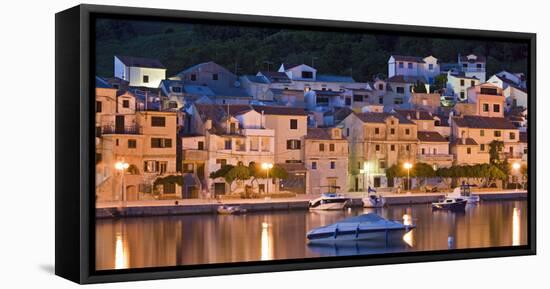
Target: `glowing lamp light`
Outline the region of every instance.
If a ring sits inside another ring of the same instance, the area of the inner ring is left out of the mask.
[[[413,165],[411,164],[413,163],[407,162],[405,163],[404,164],[404,168],[408,170],[409,169],[411,169]]]
[[[261,165],[262,169],[267,170],[268,170],[273,168],[273,164],[271,163],[262,163]]]
[[[519,170],[521,166],[519,162],[515,162],[512,164],[512,168],[515,170]]]
[[[129,168],[129,164],[125,162],[120,161],[115,163],[115,169],[121,171],[125,170]]]

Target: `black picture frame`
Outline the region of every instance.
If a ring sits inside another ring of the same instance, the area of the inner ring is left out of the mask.
[[[95,17],[102,16],[156,20],[187,20],[212,23],[230,23],[243,25],[288,27],[318,30],[380,32],[391,34],[437,37],[516,41],[529,44],[528,75],[529,107],[536,108],[536,34],[511,32],[371,23],[215,13],[92,5],[80,5],[55,14],[55,80],[56,169],[55,222],[55,274],[78,283],[94,283],[234,274],[376,265],[496,257],[531,255],[536,253],[536,109],[531,109],[528,116],[529,155],[528,204],[528,245],[523,246],[397,253],[365,256],[330,257],[201,265],[96,271],[94,265],[95,216],[94,171],[94,81],[94,30],[93,21]]]

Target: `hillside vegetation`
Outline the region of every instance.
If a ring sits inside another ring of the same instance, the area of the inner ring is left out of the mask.
[[[487,77],[503,69],[518,72],[527,72],[527,48],[526,44],[447,39],[408,37],[351,33],[310,31],[279,29],[159,22],[144,22],[101,19],[96,24],[96,65],[98,75],[108,77],[113,76],[113,56],[117,54],[155,58],[159,59],[168,69],[167,76],[171,76],[192,65],[202,62],[212,60],[239,74],[254,74],[259,70],[277,70],[281,62],[313,64],[321,74],[351,75],[357,81],[371,80],[375,74],[387,75],[387,60],[391,54],[422,56],[434,55],[443,62],[456,62],[457,55],[473,53],[487,57]]]

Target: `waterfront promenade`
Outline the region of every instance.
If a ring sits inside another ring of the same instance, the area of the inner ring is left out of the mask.
[[[307,209],[309,200],[319,197],[319,195],[298,195],[291,198],[253,199],[230,199],[226,200],[208,199],[157,200],[102,202],[96,203],[96,218],[122,217],[172,215],[199,214],[215,213],[219,205],[237,205],[249,211],[303,210]],[[431,203],[445,196],[445,193],[402,193],[401,194],[389,193],[382,194],[386,201],[386,205],[397,205]],[[520,199],[527,197],[527,191],[505,190],[498,191],[483,191],[473,192],[474,195],[479,195],[482,201]],[[351,206],[356,207],[362,206],[361,198],[367,195],[359,192],[352,192],[345,194],[353,199]]]

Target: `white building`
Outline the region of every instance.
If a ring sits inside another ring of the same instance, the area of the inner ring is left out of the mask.
[[[412,76],[421,77],[425,78],[425,84],[433,84],[436,76],[440,73],[440,67],[437,58],[430,56],[422,58],[420,57],[411,56],[391,55],[388,61],[388,76],[389,78],[400,75],[407,76]]]
[[[470,55],[464,56],[458,55],[458,68],[468,77],[475,77],[482,82],[486,82],[486,61],[484,57],[473,54],[468,54]]]
[[[455,99],[459,101],[467,101],[467,91],[469,87],[472,87],[480,84],[480,80],[476,77],[471,77],[467,76],[464,72],[456,72],[451,70],[447,72],[447,82],[446,86],[449,91],[453,93]]]
[[[129,86],[139,87],[158,88],[161,81],[166,78],[166,68],[160,61],[153,59],[138,57],[114,55],[114,76],[129,82]]]

